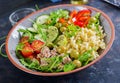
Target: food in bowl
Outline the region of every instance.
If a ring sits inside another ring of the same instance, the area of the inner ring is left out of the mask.
[[[82,67],[86,65],[97,58],[99,55],[98,50],[101,49],[105,49],[106,45],[104,41],[105,33],[100,23],[100,19],[99,19],[101,14],[98,12],[94,15],[92,17],[90,9],[85,8],[87,9],[79,10],[80,11],[74,10],[70,11],[63,9],[61,9],[53,11],[49,14],[44,14],[37,17],[36,20],[29,20],[33,23],[31,27],[29,27],[26,29],[19,29],[18,31],[21,35],[21,37],[18,44],[16,48],[16,54],[19,59],[20,62],[26,67],[30,69],[39,71],[44,72],[66,72]]]

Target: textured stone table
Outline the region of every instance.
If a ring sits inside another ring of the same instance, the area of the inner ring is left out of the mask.
[[[18,69],[6,58],[4,58],[0,56],[0,83],[36,83],[34,82],[41,83],[78,83],[120,83],[120,9],[104,2],[100,0],[90,0],[89,4],[86,5],[92,6],[101,10],[105,12],[112,20],[115,26],[116,33],[114,34],[116,35],[115,40],[112,47],[105,57],[102,58],[102,59],[92,66],[86,69],[76,73],[64,76],[56,77],[44,77],[32,75],[24,72]],[[27,7],[34,7],[35,4],[39,4],[40,8],[43,8],[52,5],[67,3],[69,3],[69,1],[67,0],[57,3],[45,2],[48,0],[30,0],[28,3],[28,0],[26,0],[26,4],[25,2],[21,4],[20,5],[21,0],[17,5],[17,1],[13,6],[13,3],[11,9],[7,8],[6,7],[6,11],[2,8],[0,8],[0,37],[7,35],[7,34],[11,28],[10,21],[9,23],[8,17],[10,14],[11,13],[17,9]],[[8,4],[4,4],[4,6],[8,6],[9,2]],[[0,41],[0,44],[4,42],[4,40],[2,41]],[[9,1],[11,0],[7,0]],[[1,6],[1,2],[0,4]],[[3,10],[5,11],[2,11]]]

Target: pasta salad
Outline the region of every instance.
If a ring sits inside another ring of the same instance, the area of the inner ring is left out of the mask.
[[[32,26],[27,28],[28,29],[19,29],[18,32],[22,33],[20,40],[16,48],[16,54],[19,59],[20,62],[26,67],[30,69],[39,71],[44,72],[67,72],[84,66],[88,64],[92,61],[96,59],[99,55],[98,50],[101,49],[105,49],[105,44],[104,40],[105,34],[103,30],[103,28],[100,24],[100,16],[101,14],[99,12],[92,16],[91,15],[92,12],[88,9],[80,10],[81,11],[74,10],[70,12],[67,10],[63,9],[59,9],[59,10],[54,11],[49,14],[39,15],[41,16],[37,17],[35,21],[31,21],[33,22],[33,25]]]

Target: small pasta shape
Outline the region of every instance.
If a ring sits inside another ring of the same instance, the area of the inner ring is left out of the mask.
[[[97,35],[96,29],[94,28],[96,28],[93,24],[91,29],[85,28],[80,28],[82,29],[78,32],[77,32],[75,36],[71,37],[69,42],[67,46],[68,50],[67,52],[70,53],[71,50],[74,49],[78,51],[80,55],[81,54],[82,54],[87,51],[92,49],[93,47],[94,49],[95,50],[91,53],[94,58],[92,59],[96,59],[99,55],[97,51],[99,48],[104,49],[105,49],[105,43],[103,38],[105,37],[105,34],[104,34],[101,26],[99,27],[100,35]]]

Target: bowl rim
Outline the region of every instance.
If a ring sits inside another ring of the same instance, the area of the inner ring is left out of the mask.
[[[114,26],[111,20],[107,15],[108,14],[106,14],[102,11],[96,8],[90,6],[82,5],[67,4],[59,4],[61,5],[56,5],[47,7],[34,12],[22,19],[14,26],[12,28],[9,32],[7,37],[6,40],[5,44],[7,45],[5,45],[6,51],[6,52],[10,61],[10,63],[11,61],[13,65],[19,69],[30,74],[38,75],[43,76],[58,76],[65,75],[77,72],[89,67],[90,66],[94,64],[98,61],[104,56],[105,56],[105,55],[110,49],[113,43],[115,36],[115,31]],[[106,18],[109,23],[111,27],[111,34],[112,32],[111,36],[110,41],[107,46],[104,52],[96,59],[91,62],[85,66],[78,68],[68,72],[64,72],[52,73],[46,73],[38,71],[34,71],[23,67],[16,63],[12,58],[8,50],[8,43],[10,36],[15,28],[16,28],[17,25],[24,21],[24,20],[37,13],[39,13],[43,11],[48,10],[50,8],[61,7],[62,6],[70,6],[68,7],[75,6],[80,6],[85,7],[89,9],[91,9],[97,12],[101,12],[102,15]]]

